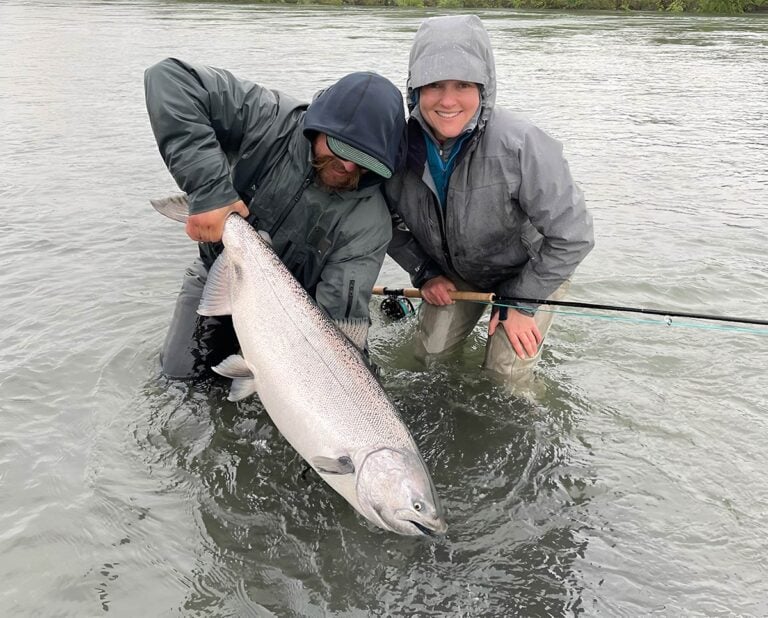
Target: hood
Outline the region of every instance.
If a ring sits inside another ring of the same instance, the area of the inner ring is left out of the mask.
[[[316,133],[325,133],[369,155],[386,166],[392,172],[400,168],[403,159],[405,140],[405,116],[402,96],[399,90],[392,82],[374,72],[358,72],[347,75],[331,86],[316,93],[304,117],[304,135],[311,140]]]
[[[410,53],[408,78],[407,83],[408,107],[413,112],[418,100],[418,88],[427,84],[444,80],[454,80],[467,81],[481,84],[481,109],[477,125],[483,127],[495,103],[496,91],[496,78],[494,57],[489,37],[480,19],[475,14],[429,18],[423,21],[414,38]]]

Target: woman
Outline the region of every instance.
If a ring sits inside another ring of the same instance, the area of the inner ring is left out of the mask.
[[[592,223],[581,192],[572,179],[560,143],[521,117],[495,105],[496,86],[494,57],[488,35],[477,15],[429,18],[421,24],[411,47],[407,91],[410,113],[407,169],[389,182],[387,192],[395,226],[389,253],[411,276],[413,284],[423,290],[417,337],[417,356],[424,359],[455,347],[471,332],[485,310],[483,305],[468,303],[453,304],[448,293],[453,290],[491,291],[501,296],[534,299],[554,299],[564,296],[572,273],[594,245]],[[516,383],[530,376],[551,321],[551,314],[530,303],[516,303],[517,309],[491,314],[484,367]]]

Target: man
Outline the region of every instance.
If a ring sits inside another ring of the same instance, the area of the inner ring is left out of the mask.
[[[423,290],[417,336],[417,356],[424,360],[458,346],[481,318],[485,306],[472,303],[453,303],[448,293],[457,289],[494,292],[501,296],[535,299],[556,299],[565,294],[571,275],[593,246],[592,222],[580,190],[572,178],[558,142],[523,118],[495,105],[496,87],[495,64],[488,35],[477,15],[428,18],[422,22],[411,48],[407,88],[409,111],[407,168],[387,185],[396,230],[388,253],[411,275],[412,283]],[[528,384],[552,315],[533,304],[518,304],[519,309],[496,311],[491,315],[484,366],[510,384]]]
[[[402,96],[393,83],[372,72],[351,73],[317,94],[310,105],[237,77],[226,71],[168,58],[145,71],[146,104],[159,151],[179,187],[187,194],[189,211],[186,233],[199,243],[199,257],[186,272],[161,357],[163,372],[175,378],[197,377],[238,349],[238,344],[230,318],[199,317],[196,312],[210,266],[220,252],[225,218],[234,211],[270,234],[275,251],[297,279],[332,319],[344,322],[351,339],[364,349],[369,321],[368,302],[391,236],[389,213],[378,186],[398,169],[405,124]]]

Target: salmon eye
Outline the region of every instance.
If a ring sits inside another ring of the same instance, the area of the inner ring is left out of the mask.
[[[423,506],[421,502],[417,501],[413,503],[413,509],[418,512],[420,512],[423,508]]]

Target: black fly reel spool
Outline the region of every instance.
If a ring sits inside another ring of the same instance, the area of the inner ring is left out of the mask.
[[[384,298],[381,303],[380,308],[383,314],[390,320],[395,321],[402,319],[414,313],[415,311],[414,306],[408,298],[401,296],[397,296],[391,295]]]

